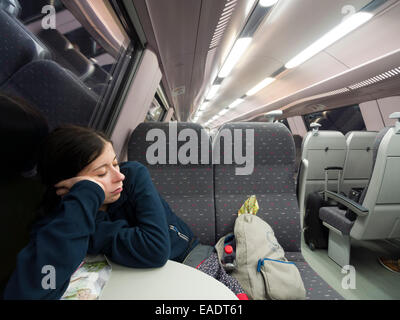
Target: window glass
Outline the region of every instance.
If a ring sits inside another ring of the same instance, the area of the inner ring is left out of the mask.
[[[350,131],[366,130],[365,124],[359,107],[358,105],[350,105],[352,106],[343,107],[335,109],[331,109],[326,111],[312,113],[310,114],[304,115],[304,119],[306,126],[309,131],[311,131],[310,124],[314,122],[321,124],[320,130],[334,130],[339,131],[345,134]]]
[[[290,127],[286,118],[284,119],[279,120],[279,122],[285,125],[289,130],[290,131],[291,131]]]
[[[54,62],[71,77],[75,83],[76,90],[85,91],[84,95],[89,95],[95,106],[89,109],[93,110],[91,121],[95,118],[95,114],[102,115],[101,109],[112,104],[111,98],[115,96],[110,94],[116,86],[117,78],[124,76],[119,67],[128,57],[128,47],[132,52],[132,44],[113,9],[108,1],[83,0],[79,1],[71,0],[66,1],[54,0],[19,0],[20,12],[15,18],[20,20],[29,32],[33,33],[49,53],[45,58]],[[71,94],[71,101],[74,101],[75,109],[82,110],[87,107],[88,102],[79,99],[81,94]],[[85,125],[91,125],[89,121]]]
[[[30,22],[27,27],[37,34],[40,40],[50,49],[53,59],[63,67],[71,71],[90,89],[99,95],[103,93],[112,77],[116,65],[128,46],[129,40],[113,10],[102,1],[80,1],[80,6],[71,1],[67,9],[61,1],[53,1],[56,9],[55,28],[44,29],[42,22],[51,12],[40,13],[43,7],[36,5],[25,6],[29,1],[24,1],[21,14]],[[31,17],[38,17],[33,22]],[[47,1],[40,1],[43,5]],[[98,25],[93,26],[94,22]]]
[[[159,97],[157,92],[155,96],[156,97],[154,97],[149,109],[149,110],[146,116],[145,122],[154,121],[162,121],[166,113],[166,109],[163,105],[160,98]]]

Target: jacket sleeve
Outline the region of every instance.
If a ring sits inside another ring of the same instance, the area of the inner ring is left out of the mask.
[[[96,230],[91,239],[89,253],[95,254],[102,253],[108,256],[112,261],[125,266],[138,268],[155,267],[161,267],[166,263],[170,255],[170,242],[166,214],[157,191],[153,184],[149,173],[146,167],[134,161],[126,166],[124,186],[129,204],[127,207],[129,211],[126,215],[134,215],[131,220],[135,220],[135,225],[131,226],[126,219],[121,219],[114,221],[110,221],[106,212],[100,212],[96,224]]]
[[[77,183],[71,188],[70,192],[63,197],[60,203],[50,217],[45,218],[34,226],[29,244],[18,254],[16,267],[8,282],[4,292],[4,299],[60,299],[68,286],[70,278],[85,257],[87,252],[90,234],[94,232],[96,214],[104,199],[104,193],[100,186],[93,182],[85,180]]]

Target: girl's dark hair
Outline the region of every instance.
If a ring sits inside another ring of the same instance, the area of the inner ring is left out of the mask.
[[[56,195],[54,185],[60,181],[74,177],[83,169],[98,157],[103,152],[106,142],[112,142],[104,133],[90,128],[73,125],[65,125],[53,130],[47,137],[42,146],[38,161],[38,165],[37,169],[42,181],[47,188],[40,214],[40,216],[48,214],[60,200],[60,197]]]

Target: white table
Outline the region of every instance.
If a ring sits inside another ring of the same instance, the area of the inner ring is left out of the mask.
[[[238,300],[235,294],[224,285],[215,279],[196,269],[170,260],[161,268],[138,269],[125,267],[108,261],[112,267],[111,276],[103,290],[99,300]]]

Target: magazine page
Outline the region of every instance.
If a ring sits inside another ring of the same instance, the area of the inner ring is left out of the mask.
[[[96,256],[87,256],[75,272],[71,277],[69,285],[61,300],[98,300],[102,290],[109,279],[111,274],[111,267],[104,255],[98,255]]]

